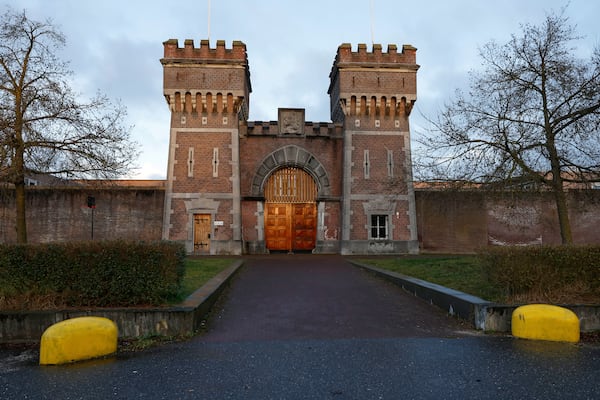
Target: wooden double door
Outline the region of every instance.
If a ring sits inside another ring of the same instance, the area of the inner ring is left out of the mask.
[[[298,203],[288,204],[266,203],[265,221],[266,247],[270,250],[278,251],[283,250],[289,251],[300,250],[310,250],[314,249],[316,240],[316,207],[315,203]]]
[[[265,239],[267,249],[278,251],[311,250],[315,248],[316,240],[317,214],[316,203],[317,187],[313,178],[301,168],[287,167],[278,170],[270,176],[264,188],[265,198]]]

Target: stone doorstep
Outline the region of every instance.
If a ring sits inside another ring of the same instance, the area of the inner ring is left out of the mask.
[[[353,264],[379,276],[401,287],[410,293],[447,311],[449,315],[455,316],[470,322],[475,329],[491,332],[511,332],[511,319],[513,311],[521,305],[505,305],[493,303],[472,295],[419,279],[349,260]],[[581,332],[590,332],[600,330],[600,305],[562,305],[558,305],[569,309],[575,313],[579,319]]]
[[[169,336],[193,332],[200,328],[202,321],[206,316],[222,291],[231,278],[243,264],[243,260],[237,260],[229,267],[218,274],[188,297],[183,303],[172,307],[156,308],[124,308],[89,310],[34,311],[25,313],[19,312],[6,312],[0,313],[0,343],[38,343],[43,333],[48,327],[61,321],[77,317],[88,316],[95,316],[108,318],[117,324],[119,338],[137,337],[155,334]]]

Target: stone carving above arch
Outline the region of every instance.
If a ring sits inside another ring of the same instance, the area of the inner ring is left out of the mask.
[[[329,196],[331,193],[330,181],[325,168],[317,158],[305,149],[295,145],[289,145],[280,148],[274,151],[264,158],[257,170],[252,181],[251,193],[253,197],[264,197],[264,185],[268,177],[276,170],[285,167],[292,167],[301,168],[308,173],[314,178],[318,188],[318,196]]]

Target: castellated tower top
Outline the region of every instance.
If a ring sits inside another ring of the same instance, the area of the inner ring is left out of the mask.
[[[228,62],[247,63],[246,45],[240,41],[232,41],[232,49],[227,49],[224,40],[217,40],[216,44],[216,48],[211,48],[208,40],[200,40],[200,47],[194,47],[194,42],[191,38],[184,41],[184,47],[180,48],[177,39],[170,39],[162,43],[164,46],[164,53],[163,64],[168,60],[171,62],[190,62],[197,63],[201,61],[209,62],[214,61],[221,63]]]
[[[403,45],[401,53],[398,53],[396,44],[389,44],[387,48],[387,52],[382,52],[382,44],[373,44],[372,52],[368,52],[366,44],[358,44],[358,52],[353,52],[350,43],[345,43],[339,46],[335,62],[338,65],[346,63],[364,64],[376,64],[380,66],[387,64],[395,64],[416,65],[416,48],[410,45]]]
[[[345,43],[339,46],[330,74],[330,85],[328,91],[330,96],[331,116],[333,122],[344,122],[348,116],[352,116],[352,123],[358,126],[360,118],[389,119],[396,121],[402,118],[407,120],[417,95],[417,81],[416,77],[419,66],[416,62],[416,48],[410,45],[403,45],[400,53],[396,45],[390,44],[384,53],[380,44],[373,44],[372,51],[368,52],[366,44],[359,44],[357,51],[352,51],[352,44]]]
[[[216,121],[221,121],[222,114],[238,115],[242,120],[248,117],[249,95],[251,91],[250,74],[246,46],[242,41],[233,41],[231,48],[227,48],[224,40],[217,40],[216,47],[211,48],[209,40],[201,40],[199,46],[195,47],[193,40],[188,39],[184,41],[183,47],[179,47],[178,39],[170,39],[164,42],[164,56],[160,61],[163,66],[163,93],[172,112],[196,113],[201,114],[208,118],[214,116]]]

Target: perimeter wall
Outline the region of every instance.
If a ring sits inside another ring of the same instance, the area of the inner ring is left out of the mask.
[[[560,244],[560,234],[552,195],[548,193],[511,194],[471,191],[415,190],[419,246],[422,252],[453,253],[469,253],[488,245]],[[29,243],[40,243],[91,240],[93,223],[93,240],[115,239],[161,240],[164,197],[164,187],[157,185],[155,187],[53,188],[32,188],[27,190],[27,218]],[[575,244],[600,244],[600,191],[589,190],[569,192],[570,216]],[[14,243],[16,239],[14,204],[14,192],[5,188],[0,195],[0,243]],[[92,209],[87,206],[88,195],[94,197],[96,206]]]
[[[78,187],[60,188],[36,188],[27,188],[26,206],[28,243],[62,242],[88,240],[100,240],[115,239],[160,240],[162,231],[162,222],[164,195],[164,188],[131,188],[115,187],[93,188]],[[14,194],[14,190],[3,190],[0,194],[0,243],[14,243],[16,240]],[[95,208],[88,207],[88,197],[94,197]]]
[[[561,239],[556,210],[551,193],[505,193],[474,191],[434,191],[422,190],[416,192],[417,223],[420,247],[423,252],[456,253],[473,252],[481,247],[493,245],[561,244]],[[570,220],[575,244],[600,244],[600,191],[595,190],[569,191]]]

